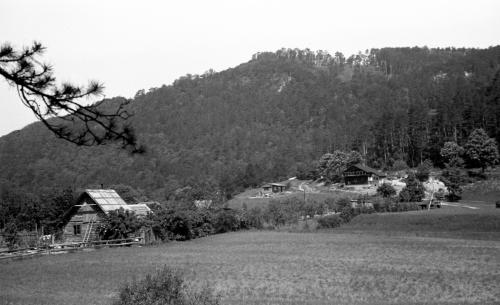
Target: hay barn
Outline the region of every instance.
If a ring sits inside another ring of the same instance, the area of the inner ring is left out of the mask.
[[[121,208],[127,211],[132,211],[138,216],[144,216],[151,212],[150,208],[145,204],[138,204],[128,205],[119,195],[115,190],[109,189],[86,189],[79,197],[76,203],[66,216],[67,221],[63,231],[63,238],[65,242],[82,242],[97,240],[99,239],[99,227],[106,222],[106,215],[111,211],[117,210]]]

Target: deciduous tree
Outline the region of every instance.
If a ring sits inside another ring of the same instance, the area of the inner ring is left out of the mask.
[[[486,132],[482,129],[475,129],[469,136],[468,141],[465,145],[465,153],[467,157],[469,164],[473,166],[480,166],[483,172],[489,166],[494,165],[498,161],[499,155],[496,141],[488,136]]]

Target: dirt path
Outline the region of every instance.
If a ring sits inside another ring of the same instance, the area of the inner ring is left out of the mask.
[[[458,203],[444,202],[440,203],[444,206],[460,207],[464,208],[473,209],[479,209],[479,207],[476,207],[462,204]]]

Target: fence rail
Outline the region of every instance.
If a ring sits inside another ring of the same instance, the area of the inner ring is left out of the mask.
[[[80,251],[87,249],[96,249],[106,247],[119,247],[137,245],[141,244],[143,237],[136,237],[132,238],[94,241],[82,242],[78,242],[53,244],[41,247],[31,247],[18,249],[0,250],[0,261],[4,261],[22,259],[44,255],[56,254]]]

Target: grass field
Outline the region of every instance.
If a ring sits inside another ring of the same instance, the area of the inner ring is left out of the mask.
[[[155,247],[108,249],[79,253],[49,256],[0,264],[0,304],[110,304],[122,283],[142,276],[166,264],[185,270],[187,278],[197,285],[208,283],[221,293],[224,304],[500,304],[500,242],[498,238],[500,212],[485,205],[483,209],[446,208],[420,213],[412,212],[404,214],[364,215],[342,229],[313,233],[295,233],[264,231],[255,231],[216,235],[188,242],[172,243]],[[484,240],[476,240],[472,233],[482,235]]]
[[[500,240],[500,209],[495,209],[494,205],[490,203],[467,202],[465,201],[460,204],[477,207],[480,209],[474,210],[465,208],[447,207],[438,209],[397,213],[366,214],[357,216],[349,223],[343,226],[336,231],[353,233],[357,231],[375,233],[387,235],[406,235],[471,239]]]
[[[304,193],[300,191],[294,191],[294,192],[271,198],[250,198],[247,196],[243,196],[247,193],[243,193],[244,195],[237,196],[228,201],[228,206],[235,209],[241,209],[244,203],[245,203],[248,209],[252,208],[257,207],[264,209],[268,206],[271,200],[281,201],[286,200],[292,198],[296,198],[300,200],[304,200]],[[344,197],[351,198],[356,198],[359,196],[353,192],[337,191],[331,191],[327,192],[314,192],[316,193],[308,192],[306,194],[306,202],[324,202],[326,199],[331,198],[337,200]]]
[[[263,210],[268,206],[271,200],[278,201],[283,201],[292,198],[296,198],[300,200],[304,200],[304,194],[307,202],[323,202],[329,198],[338,199],[342,197],[357,197],[353,192],[337,191],[330,191],[328,187],[321,187],[311,181],[293,179],[295,180],[291,180],[281,181],[280,183],[289,185],[289,188],[284,193],[274,193],[270,195],[273,197],[258,197],[262,192],[262,188],[257,188],[249,189],[244,192],[237,195],[235,197],[228,201],[228,206],[235,209],[241,209],[245,204],[248,209],[257,207]],[[304,188],[308,189],[305,195],[304,193]]]

